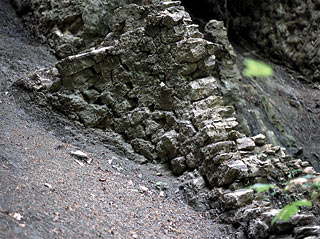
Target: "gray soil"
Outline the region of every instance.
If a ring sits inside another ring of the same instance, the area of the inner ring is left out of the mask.
[[[112,151],[91,132],[69,122],[62,116],[24,104],[26,100],[10,87],[15,81],[40,68],[52,66],[56,61],[47,48],[39,44],[26,33],[21,22],[7,0],[0,0],[0,238],[237,238],[237,233],[227,225],[216,224],[194,211],[180,200],[178,188],[180,182],[162,165],[139,165]],[[90,163],[74,158],[69,152],[79,150],[89,155]],[[19,99],[19,105],[15,100]]]

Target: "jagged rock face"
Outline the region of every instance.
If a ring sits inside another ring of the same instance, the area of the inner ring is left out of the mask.
[[[273,58],[282,62],[314,80],[320,81],[320,72],[318,68],[320,61],[320,44],[319,35],[320,5],[319,1],[304,1],[300,0],[284,1],[247,1],[205,0],[199,1],[195,9],[193,1],[189,0],[181,0],[191,14],[192,12],[195,18],[201,22],[200,18],[206,21],[210,19],[217,19],[224,20],[229,32],[229,34],[235,43],[239,43],[239,39],[244,39],[257,45]]]
[[[218,213],[222,221],[241,226],[250,237],[266,238],[273,233],[270,227],[270,209],[280,204],[276,198],[273,203],[265,201],[261,202],[251,189],[243,190],[243,188],[253,183],[270,182],[284,183],[290,173],[290,157],[280,148],[265,143],[265,136],[247,137],[236,130],[239,124],[233,107],[226,98],[231,92],[235,95],[234,81],[239,80],[239,73],[234,60],[235,56],[222,23],[218,21],[210,21],[206,27],[206,33],[212,41],[206,41],[178,1],[161,1],[150,5],[128,4],[115,10],[109,32],[98,47],[63,59],[56,64],[56,68],[37,72],[30,78],[17,83],[39,95],[38,99],[45,100],[73,120],[78,121],[86,126],[114,131],[133,147],[136,153],[143,155],[136,161],[143,162],[168,162],[175,174],[180,175],[184,183],[180,186],[187,200],[196,210],[203,211],[212,216]],[[300,161],[295,164],[296,169],[301,171],[309,166]],[[299,223],[289,222],[292,228]],[[285,231],[287,227],[280,227],[280,231]],[[302,227],[301,231],[308,230]]]
[[[115,23],[111,37],[107,36],[101,47],[89,52],[66,58],[56,65],[62,78],[59,89],[51,95],[52,102],[56,107],[65,112],[72,118],[81,122],[90,127],[106,128],[111,129],[125,137],[132,145],[136,151],[150,160],[159,159],[164,162],[170,160],[176,165],[183,168],[174,171],[181,173],[188,168],[182,166],[191,152],[201,161],[201,154],[200,149],[206,144],[228,139],[230,133],[237,124],[232,107],[225,107],[217,86],[216,71],[216,59],[214,53],[219,51],[220,46],[202,39],[202,35],[192,23],[188,14],[175,2],[169,2],[156,11],[151,8],[134,5],[126,6],[115,11]]]
[[[66,0],[62,1],[48,0],[11,0],[18,12],[23,18],[26,23],[27,28],[44,43],[49,44],[59,58],[63,58],[67,56],[76,54],[80,51],[95,46],[101,42],[106,34],[110,31],[110,27],[114,10],[118,7],[133,1],[127,0],[110,0],[106,1],[100,0]]]

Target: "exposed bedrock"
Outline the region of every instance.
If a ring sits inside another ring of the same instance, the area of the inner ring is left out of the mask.
[[[223,20],[231,38],[237,44],[244,40],[257,45],[275,60],[299,71],[304,75],[316,81],[320,81],[320,71],[318,67],[320,63],[319,33],[320,5],[317,1],[304,1],[300,0],[284,1],[251,1],[205,0],[200,0],[195,4],[193,0],[182,0],[181,2],[192,15],[197,24],[204,26],[210,19]],[[145,4],[152,1],[140,0],[111,0],[107,1],[97,0],[68,0],[64,1],[42,0],[11,0],[31,31],[43,41],[49,44],[60,58],[75,54],[82,50],[93,47],[101,42],[106,34],[111,31],[113,12],[117,7],[130,3]]]
[[[48,103],[71,119],[80,123],[87,127],[98,128],[107,134],[113,132],[128,144],[128,150],[134,150],[138,156],[132,158],[141,163],[154,162],[168,163],[176,175],[181,175],[181,189],[187,202],[197,210],[205,212],[209,216],[234,225],[239,228],[239,238],[267,238],[272,235],[290,235],[298,237],[317,234],[319,219],[316,208],[306,212],[287,223],[278,223],[276,227],[271,227],[270,223],[272,218],[282,206],[302,196],[302,192],[291,191],[291,195],[287,195],[276,189],[267,194],[266,199],[262,199],[252,190],[245,187],[255,183],[272,183],[282,186],[294,172],[305,173],[315,173],[308,163],[292,159],[283,148],[266,143],[266,137],[261,134],[251,137],[242,133],[247,126],[243,117],[236,112],[233,105],[239,94],[237,86],[240,76],[233,49],[228,40],[226,30],[221,22],[212,19],[206,26],[206,34],[211,35],[210,41],[205,39],[179,1],[155,1],[151,4],[143,5],[147,2],[142,0],[141,4],[128,4],[114,10],[110,28],[101,43],[96,47],[65,58],[58,62],[54,68],[36,72],[27,79],[20,80],[15,84],[29,91],[31,99],[44,104]]]
[[[225,69],[229,67],[234,67],[234,62],[239,59],[230,47],[229,40],[224,25],[228,28],[229,38],[236,44],[240,45],[246,42],[257,46],[275,59],[299,71],[311,78],[315,78],[318,68],[319,48],[318,39],[313,39],[319,28],[315,25],[317,13],[317,4],[312,2],[305,3],[301,1],[291,2],[283,2],[273,1],[268,3],[247,1],[242,2],[202,0],[196,2],[189,0],[183,0],[182,3],[191,15],[194,23],[200,24],[201,32],[205,33],[205,39],[224,46],[220,48],[220,52],[215,54],[216,58],[225,59],[225,51],[229,51],[227,60],[224,60]],[[298,155],[310,161],[318,169],[320,149],[316,146],[320,140],[318,136],[314,133],[316,126],[313,122],[318,119],[317,98],[308,100],[302,99],[304,92],[297,94],[294,87],[286,89],[277,89],[284,97],[276,95],[275,91],[267,95],[265,91],[271,91],[276,88],[273,83],[268,84],[246,80],[242,82],[232,82],[233,86],[240,89],[237,93],[233,91],[223,100],[235,106],[239,123],[243,133],[253,135],[261,132],[267,136],[268,142],[285,147],[291,153],[301,153],[300,147],[304,148],[304,155]],[[71,0],[63,1],[41,0],[32,1],[28,0],[12,0],[27,26],[42,42],[47,43],[60,59],[93,48],[103,42],[105,37],[112,38],[113,26],[113,13],[116,8],[132,3],[147,5],[152,1],[140,0],[103,1],[99,0]],[[303,15],[300,8],[305,9],[307,15],[312,12],[309,23],[310,27],[301,28],[295,16]],[[221,76],[228,78],[232,71],[222,69]],[[290,38],[295,38],[298,42],[292,43]],[[213,23],[207,24],[211,19],[216,19]],[[297,118],[293,123],[287,119]],[[305,94],[312,95],[316,93],[312,91]],[[304,125],[304,118],[308,117],[308,121]],[[291,98],[290,103],[286,104],[287,98]],[[299,42],[303,42],[304,46],[300,47]],[[306,37],[312,37],[311,43]],[[287,78],[291,81],[296,76]],[[223,20],[225,24],[215,21]],[[305,31],[308,28],[312,34]],[[241,91],[241,97],[236,96]],[[274,102],[284,102],[282,105]],[[283,107],[289,108],[283,112]],[[301,89],[305,86],[296,86]],[[216,64],[222,64],[218,60]],[[315,125],[314,128],[307,125]],[[282,28],[287,30],[283,33]],[[212,36],[211,31],[215,31]],[[229,84],[228,80],[224,83]]]
[[[78,53],[83,50],[93,47],[100,43],[108,32],[110,32],[110,28],[114,10],[119,7],[130,2],[134,2],[134,0],[110,0],[106,1],[98,0],[67,0],[63,1],[47,0],[11,0],[12,4],[16,7],[18,13],[26,23],[27,28],[38,38],[44,43],[48,44],[53,50],[57,57],[61,58]]]

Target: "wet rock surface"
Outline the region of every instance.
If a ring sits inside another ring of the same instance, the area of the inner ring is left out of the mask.
[[[28,101],[45,107],[50,106],[66,115],[70,119],[90,129],[116,149],[123,152],[128,158],[140,163],[152,163],[158,162],[168,164],[181,182],[179,187],[186,201],[194,208],[214,220],[232,225],[238,229],[234,238],[255,238],[300,237],[313,236],[318,233],[317,224],[319,226],[317,205],[297,220],[277,224],[272,227],[270,223],[281,207],[302,196],[299,192],[291,191],[291,195],[276,190],[268,193],[264,199],[246,186],[256,183],[273,183],[281,187],[293,176],[292,169],[296,172],[310,171],[310,165],[300,160],[293,161],[283,148],[266,143],[266,137],[258,132],[256,136],[245,135],[249,128],[235,101],[241,96],[240,76],[236,60],[236,55],[228,40],[226,30],[221,22],[215,20],[208,22],[202,34],[178,1],[155,1],[152,5],[136,4],[126,5],[115,10],[109,32],[100,45],[94,48],[66,58],[58,62],[55,67],[35,72],[29,77],[16,82],[17,94],[27,97]],[[270,140],[274,132],[265,135]],[[139,187],[145,193],[145,187]]]

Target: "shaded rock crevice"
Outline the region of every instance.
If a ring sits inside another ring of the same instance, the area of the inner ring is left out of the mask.
[[[273,59],[298,71],[309,78],[317,81],[319,77],[319,73],[317,69],[320,54],[318,50],[319,48],[318,30],[319,16],[319,4],[315,1],[301,1],[299,0],[278,2],[280,1],[239,1],[215,0],[199,1],[196,7],[190,0],[182,0],[182,4],[186,6],[187,11],[191,13],[197,22],[206,24],[210,19],[223,20],[228,29],[228,33],[231,41],[238,45],[242,41],[246,41],[252,45],[256,45],[263,51]]]

